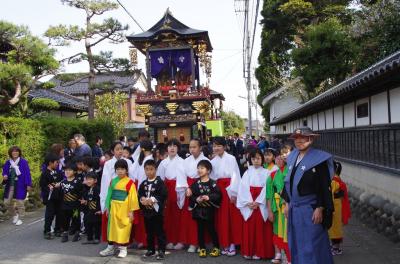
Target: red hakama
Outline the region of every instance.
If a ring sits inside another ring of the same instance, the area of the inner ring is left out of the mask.
[[[240,245],[242,238],[242,233],[243,219],[241,214],[239,210],[234,203],[231,202],[226,189],[230,184],[231,178],[222,178],[217,180],[217,184],[220,189],[222,196],[220,207],[216,213],[216,221],[217,231],[219,238],[221,248],[228,248],[231,244]]]
[[[132,229],[134,239],[137,243],[142,244],[145,246],[147,245],[147,240],[145,226],[144,221],[144,217],[141,209],[136,211],[134,211],[134,225]],[[138,183],[139,182],[135,181],[135,185],[138,191],[139,188]]]
[[[108,220],[107,214],[105,212],[103,213],[102,214],[101,231],[101,238],[103,242],[108,242],[107,236]]]
[[[268,220],[264,221],[263,217],[259,208],[252,211],[252,213],[249,219],[243,223],[243,235],[241,247],[241,254],[245,256],[257,256],[261,258],[274,258],[273,233],[273,229],[272,225]],[[250,187],[250,193],[255,201],[262,191],[262,187]]]
[[[186,196],[184,205],[181,211],[182,211],[181,220],[181,227],[179,231],[180,234],[179,239],[182,243],[189,245],[197,245],[198,243],[197,230],[197,225],[196,221],[192,218],[192,213],[189,209],[189,198],[187,197]],[[189,187],[195,182],[199,179],[192,179],[194,178],[187,177],[187,182]]]
[[[164,182],[167,188],[168,194],[166,205],[164,213],[164,225],[167,243],[171,243],[175,244],[181,242],[180,239],[179,229],[182,229],[181,221],[181,217],[182,213],[177,204],[177,194],[175,189],[176,187],[176,180],[171,180],[165,179]]]

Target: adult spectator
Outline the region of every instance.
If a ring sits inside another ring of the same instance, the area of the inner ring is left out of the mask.
[[[270,145],[271,146],[269,147],[274,149],[279,153],[281,148],[281,144],[278,138],[276,137],[272,137]]]
[[[74,137],[74,139],[77,145],[77,147],[75,151],[75,156],[78,157],[88,156],[92,156],[92,152],[91,148],[86,142],[86,141],[85,137],[81,134],[75,134]]]
[[[137,142],[138,141],[137,138],[131,137],[129,137],[127,143],[129,148],[130,147],[132,151],[133,153],[136,148]]]
[[[288,172],[285,181],[285,186],[282,196],[288,204],[285,208],[285,214],[288,219],[288,237],[289,247],[292,259],[292,263],[303,264],[333,264],[333,261],[328,233],[328,230],[332,224],[333,205],[331,189],[330,191],[331,181],[334,173],[333,160],[331,154],[315,149],[311,147],[317,135],[308,127],[303,127],[295,130],[290,138],[294,140],[296,149],[290,153],[287,159]]]
[[[100,158],[102,157],[104,152],[103,151],[101,147],[101,146],[103,143],[103,139],[99,136],[96,137],[96,142],[94,146],[93,145],[92,155],[93,157]]]
[[[64,150],[64,153],[65,163],[67,163],[73,159],[77,145],[74,139],[73,138],[68,141],[68,148],[67,146]]]

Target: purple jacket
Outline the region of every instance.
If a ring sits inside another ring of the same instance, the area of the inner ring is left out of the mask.
[[[22,174],[18,176],[18,179],[16,183],[16,188],[14,194],[15,199],[22,200],[26,199],[27,192],[27,188],[28,186],[32,186],[32,182],[30,170],[28,163],[25,159],[21,158],[20,159],[19,164],[19,168],[21,173]],[[11,165],[9,160],[7,160],[3,167],[3,171],[2,174],[3,176],[7,175],[8,176],[10,168]],[[4,186],[5,184],[4,198],[8,197],[10,186],[9,181],[7,180],[2,182]]]

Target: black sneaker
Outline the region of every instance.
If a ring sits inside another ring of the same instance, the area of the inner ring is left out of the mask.
[[[62,236],[61,242],[64,243],[68,241],[68,233],[66,232],[64,232]]]
[[[156,257],[157,260],[163,260],[165,255],[164,252],[160,251],[159,251]]]
[[[44,239],[50,240],[53,239],[53,238],[50,232],[48,232],[44,234]]]
[[[78,232],[76,234],[75,232],[74,238],[73,236],[72,242],[76,242],[80,240],[81,238]]]
[[[69,232],[70,237],[71,236],[75,234],[75,230],[74,232],[73,229],[70,229]]]
[[[155,251],[148,250],[148,251],[142,256],[146,258],[149,257],[155,256]]]

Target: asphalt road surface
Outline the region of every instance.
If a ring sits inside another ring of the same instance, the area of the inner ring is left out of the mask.
[[[106,245],[82,245],[81,241],[73,243],[74,242],[61,243],[59,238],[50,241],[44,240],[42,235],[43,221],[43,211],[41,210],[27,214],[25,222],[22,226],[17,227],[6,221],[0,223],[0,263],[12,264],[15,263],[33,263],[44,264],[48,263],[65,264],[107,263],[111,264],[116,263],[186,263],[194,264],[219,263],[250,263],[239,256],[233,257],[222,256],[217,258],[208,257],[205,259],[200,259],[196,254],[183,251],[176,251],[168,252],[164,261],[156,261],[154,258],[145,260],[140,256],[145,252],[141,250],[129,249],[128,256],[124,259],[119,259],[115,257],[110,257],[104,258],[99,256],[99,251],[103,249]],[[335,263],[340,264],[396,264],[400,263],[400,244],[393,244],[384,237],[368,229],[357,221],[353,219],[346,228],[345,233],[344,254],[340,256],[335,256]],[[266,260],[250,262],[271,263]]]

